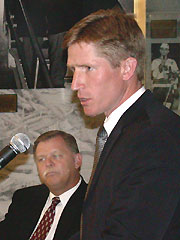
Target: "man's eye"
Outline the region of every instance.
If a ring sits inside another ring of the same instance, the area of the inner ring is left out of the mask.
[[[53,154],[52,158],[53,156],[53,159],[59,159],[60,158],[60,154]]]
[[[37,161],[40,162],[44,161],[45,159],[45,157],[40,157],[42,158],[37,158]]]
[[[89,66],[87,67],[88,71],[92,71],[93,68]]]

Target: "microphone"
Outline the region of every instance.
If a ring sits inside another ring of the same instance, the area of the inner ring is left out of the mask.
[[[19,133],[12,137],[10,144],[0,151],[0,169],[2,168],[7,164],[14,158],[15,158],[17,154],[22,153],[29,149],[30,145],[30,140],[27,135],[26,135],[22,133]]]

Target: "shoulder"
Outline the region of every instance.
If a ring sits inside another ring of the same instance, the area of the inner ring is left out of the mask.
[[[76,201],[74,202],[79,201],[80,201],[84,199],[85,193],[86,193],[87,185],[82,176],[81,175],[82,181],[81,179],[81,183],[74,193],[71,197],[71,201]]]
[[[47,187],[44,185],[42,184],[40,185],[31,186],[19,189],[14,192],[13,197],[13,198],[16,197],[21,197],[23,194],[23,196],[30,195],[38,193],[38,196],[41,192],[48,191]]]
[[[176,61],[173,59],[169,59],[171,58],[167,59],[167,64],[171,65],[175,64],[176,66]]]
[[[82,176],[81,175],[82,182],[81,180],[81,185],[84,185],[82,186],[87,187],[87,184]]]
[[[160,63],[161,61],[161,59],[159,58],[155,58],[157,59],[152,60],[152,64]]]
[[[159,139],[158,134],[164,135],[166,142],[170,142],[170,139],[175,139],[180,145],[180,132],[176,130],[180,128],[180,117],[172,111],[165,107],[163,104],[159,103],[150,91],[146,89],[146,91],[134,104],[131,108],[129,108],[119,121],[115,128],[117,133],[119,129],[119,126],[123,126],[123,131],[124,135],[120,134],[120,137],[125,136],[127,137],[124,143],[136,137],[141,136],[142,138],[140,143],[143,143],[143,137],[150,137]]]
[[[81,179],[81,184],[80,185],[76,191],[79,195],[81,193],[83,196],[85,193],[87,188],[87,184],[84,180],[82,176],[81,175],[82,181]]]

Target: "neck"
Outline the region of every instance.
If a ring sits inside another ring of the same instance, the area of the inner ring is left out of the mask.
[[[58,196],[66,192],[71,189],[77,185],[80,179],[80,175],[79,174],[78,178],[74,179],[74,181],[70,184],[69,184],[62,188],[61,186],[61,188],[57,186],[58,187],[49,187],[49,191],[55,195],[56,196]]]
[[[121,105],[128,99],[143,86],[141,82],[139,81],[137,82],[129,82],[127,87],[124,93],[122,99],[121,97],[120,103],[119,101],[116,105],[115,103],[113,110],[112,108],[111,111],[107,112],[105,112],[105,116],[107,117],[116,109]]]

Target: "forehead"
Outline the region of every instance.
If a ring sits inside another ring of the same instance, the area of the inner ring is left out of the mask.
[[[108,66],[112,67],[111,63],[108,58],[103,52],[101,48],[96,45],[92,43],[87,43],[83,42],[81,43],[76,43],[70,46],[68,50],[68,57],[67,64],[68,68],[73,69],[77,67],[78,68],[90,66],[90,67],[101,68],[105,68]]]
[[[58,137],[54,137],[41,142],[37,145],[36,151],[36,155],[38,153],[46,152],[48,151],[60,149],[60,150],[64,149],[68,149],[67,145],[63,138],[60,136],[56,136]]]
[[[164,43],[162,45],[161,43],[160,49],[167,50],[169,50],[169,45]]]
[[[73,62],[74,64],[74,62],[87,60],[88,59],[86,58],[91,59],[99,57],[97,46],[94,45],[96,44],[90,43],[80,42],[82,43],[75,43],[71,45],[68,49],[68,65],[69,65]],[[79,57],[80,56],[82,57]]]
[[[78,42],[74,43],[71,45],[70,45],[68,49],[71,50],[69,49],[73,49],[78,50],[76,49],[83,50],[81,49],[86,50],[92,49],[91,50],[93,49],[95,52],[96,48],[96,45],[94,43],[90,42],[86,42],[82,41],[83,42]]]

